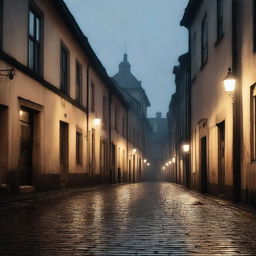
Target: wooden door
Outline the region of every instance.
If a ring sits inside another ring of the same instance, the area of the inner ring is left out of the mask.
[[[207,162],[207,141],[206,137],[202,137],[204,138],[201,138],[201,160],[200,158],[201,166],[201,192],[203,193],[207,193],[208,191],[208,179]]]
[[[219,134],[218,149],[219,147],[218,160],[218,184],[219,194],[224,194],[225,182],[225,122],[222,122],[222,123],[218,125]]]
[[[33,124],[32,113],[25,109],[21,109],[20,112],[20,166],[19,181],[20,185],[32,185],[33,183],[33,179],[32,174],[33,176],[32,165],[32,161],[33,139]]]
[[[68,155],[69,157],[68,148],[68,124],[64,122],[61,121],[60,124],[60,161],[60,171],[61,177],[65,179],[68,171]]]

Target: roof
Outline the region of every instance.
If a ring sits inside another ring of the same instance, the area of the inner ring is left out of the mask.
[[[97,71],[101,78],[106,84],[121,101],[126,107],[129,107],[128,103],[123,96],[116,87],[109,76],[108,75],[103,65],[96,55],[88,41],[87,37],[86,37],[77,23],[74,17],[69,10],[67,6],[63,0],[55,0],[51,1],[48,1],[53,4],[57,11],[60,15],[63,21],[69,30],[72,35],[78,43],[88,57],[93,68]]]
[[[150,106],[150,103],[145,91],[141,85],[141,81],[138,81],[136,77],[131,73],[131,69],[130,68],[131,66],[127,59],[127,55],[125,52],[123,61],[119,64],[119,71],[117,74],[113,76],[113,78],[119,85],[121,87],[128,90],[136,90],[140,92],[143,96],[146,102],[147,106]]]
[[[185,26],[185,27],[189,28],[199,8],[203,1],[204,0],[189,0],[188,4],[186,8],[182,19],[180,23],[181,26]]]

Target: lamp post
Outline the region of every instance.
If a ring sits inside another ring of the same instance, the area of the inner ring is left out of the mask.
[[[232,71],[230,67],[226,76],[223,81],[224,87],[226,92],[230,95],[232,99],[232,103],[233,107],[232,106],[233,124],[233,177],[233,201],[235,202],[239,202],[240,200],[241,178],[240,165],[240,121],[239,98],[238,96],[239,92],[236,85],[237,81],[236,77]]]
[[[8,69],[0,70],[0,76],[8,77],[10,80],[14,80],[13,79],[15,75],[14,69],[12,68]]]

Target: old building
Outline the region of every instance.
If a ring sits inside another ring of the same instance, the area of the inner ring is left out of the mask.
[[[173,72],[175,76],[175,83],[176,91],[173,95],[169,106],[169,110],[167,114],[168,121],[169,139],[169,154],[170,164],[163,169],[165,170],[169,170],[171,179],[171,181],[190,187],[191,179],[190,159],[189,154],[190,149],[185,148],[190,145],[191,127],[190,128],[191,120],[191,111],[190,74],[189,63],[190,59],[188,53],[187,53],[179,57],[179,61],[180,65],[174,67]]]
[[[201,1],[195,1],[193,0],[189,2],[180,25],[187,27],[189,31],[189,46],[191,57],[191,141],[190,149],[191,157],[191,187],[205,193],[206,192],[224,195],[230,198],[234,195],[233,159],[233,139],[232,134],[233,128],[232,107],[232,100],[222,87],[223,81],[229,67],[233,68],[234,59],[233,56],[233,40],[232,33],[234,24],[232,22],[233,15],[232,14],[233,0],[224,1],[220,0],[216,1],[205,0]]]
[[[51,1],[7,0],[0,0],[0,139],[0,185],[14,192],[20,192],[51,189],[68,186],[82,186],[110,182],[120,182],[128,180],[128,160],[131,153],[131,148],[135,149],[135,142],[128,139],[128,128],[131,124],[129,118],[129,103],[108,75],[66,5],[62,0]],[[139,181],[144,166],[139,167],[139,160],[144,158],[144,152],[141,147],[138,163],[134,169],[134,180]],[[140,124],[133,122],[131,127],[137,132],[136,136],[140,137],[142,133],[138,134],[141,128]]]
[[[147,179],[151,181],[159,181],[163,180],[165,181],[169,181],[169,174],[168,172],[162,173],[161,170],[163,164],[168,158],[169,154],[168,141],[168,127],[167,118],[163,117],[161,112],[157,112],[156,117],[152,117],[148,118],[149,122],[151,126],[151,130],[148,135],[148,156],[151,162],[151,165],[148,171]]]
[[[180,24],[188,28],[189,34],[189,49],[191,57],[190,64],[191,80],[191,133],[190,150],[191,172],[191,187],[205,193],[210,193],[223,196],[234,200],[255,204],[256,199],[255,152],[255,109],[254,98],[255,73],[253,69],[255,58],[255,1],[219,0],[215,1],[205,0],[190,0]]]
[[[150,128],[147,118],[147,109],[150,105],[150,103],[144,89],[142,88],[141,81],[138,81],[136,77],[131,73],[131,66],[128,60],[128,56],[125,52],[123,60],[119,65],[119,70],[117,74],[113,76],[113,80],[117,87],[120,91],[126,100],[129,104],[127,129],[128,135],[128,181],[135,181],[142,178],[142,169],[145,169],[147,165],[146,159],[148,154],[147,151],[147,135]],[[137,168],[138,172],[135,172]]]

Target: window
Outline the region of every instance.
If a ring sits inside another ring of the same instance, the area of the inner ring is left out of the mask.
[[[79,62],[76,62],[76,100],[78,103],[82,103],[82,68]]]
[[[115,129],[118,130],[118,109],[119,108],[115,107],[115,120],[114,118],[115,122]]]
[[[192,50],[191,57],[192,61],[192,65],[191,69],[192,73],[192,79],[196,76],[197,70],[197,35],[195,32],[193,36],[192,47],[191,46]]]
[[[122,135],[125,136],[125,116],[123,116],[122,119]]]
[[[4,8],[3,4],[3,0],[0,0],[0,49],[2,48],[2,44],[3,42],[2,43],[3,35],[3,6]]]
[[[29,14],[29,25],[28,32],[29,30],[28,43],[28,65],[31,70],[37,73],[40,73],[41,71],[41,27],[42,27],[41,23],[41,19],[38,13],[37,13],[32,9],[30,9]]]
[[[64,45],[61,45],[61,64],[60,68],[61,78],[61,85],[60,87],[63,92],[68,95],[69,94],[68,89],[69,91],[69,53],[67,49]]]
[[[108,113],[107,108],[108,110],[107,101],[107,97],[103,96],[103,121],[106,125],[108,119],[107,114]]]
[[[82,163],[82,134],[80,132],[76,132],[76,164],[81,165]]]
[[[90,89],[90,104],[91,102],[90,107],[91,111],[94,112],[95,110],[95,88],[93,82],[91,82]]]
[[[224,33],[223,20],[223,14],[224,16],[223,7],[223,0],[217,0],[217,40],[221,39]]]
[[[207,19],[207,15],[205,15],[202,22],[202,36],[201,41],[202,39],[201,44],[201,66],[202,66],[207,62],[208,56],[208,28]]]

